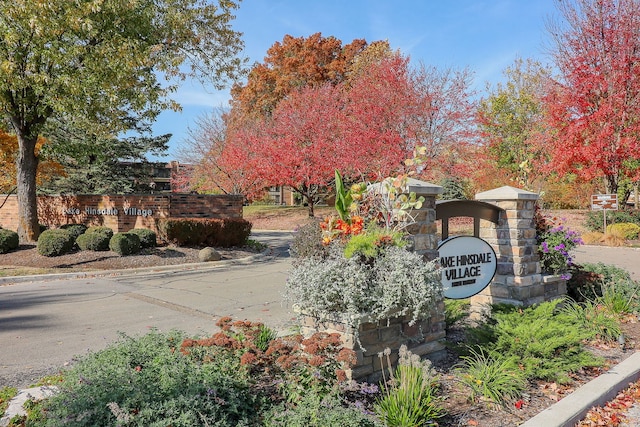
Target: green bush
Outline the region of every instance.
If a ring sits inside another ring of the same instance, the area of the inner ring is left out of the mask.
[[[508,401],[516,399],[526,387],[526,380],[523,372],[519,366],[519,358],[513,355],[507,356],[499,355],[491,356],[480,347],[476,349],[471,349],[470,355],[462,357],[463,362],[456,369],[461,381],[470,391],[470,399],[475,402],[481,396],[499,405],[505,405]]]
[[[607,224],[622,223],[632,223],[640,225],[640,211],[632,210],[621,210],[615,211],[611,210],[607,210],[606,213]],[[589,211],[585,218],[585,226],[588,230],[593,231],[604,232],[604,224],[603,211]]]
[[[276,406],[269,411],[265,418],[263,425],[266,427],[325,427],[329,426],[352,427],[367,427],[384,426],[372,416],[368,416],[360,410],[354,407],[345,407],[339,397],[331,395],[323,398],[316,393],[310,392],[304,395],[296,404],[294,407],[288,408],[284,404]]]
[[[581,319],[573,313],[574,306],[569,305],[570,309],[562,309],[563,300],[556,300],[523,309],[515,306],[499,305],[492,306],[492,313],[486,323],[469,329],[467,343],[470,345],[477,344],[487,350],[493,358],[517,356],[525,375],[529,379],[540,379],[565,383],[570,381],[569,372],[575,372],[586,367],[601,365],[601,361],[583,348],[583,340],[594,339],[599,331],[595,328],[587,328]]]
[[[50,257],[62,255],[72,251],[75,243],[72,235],[69,231],[61,229],[50,229],[42,232],[39,237],[37,243],[37,249],[38,253],[44,256]]]
[[[577,267],[572,271],[571,277],[567,283],[567,295],[578,302],[611,302],[617,300],[624,300],[628,311],[632,312],[640,310],[640,284],[632,279],[629,272],[621,268],[615,266],[602,263],[586,263]]]
[[[47,425],[67,425],[71,419],[74,426],[112,426],[119,425],[142,426],[169,426],[178,427],[207,426],[230,427],[259,425],[258,418],[264,400],[256,393],[250,390],[247,380],[236,370],[222,370],[214,364],[198,363],[178,350],[183,337],[178,333],[161,334],[153,332],[140,338],[123,337],[114,345],[102,351],[91,354],[78,361],[64,376],[64,382],[59,384],[60,393],[47,400],[44,408],[47,415]]]
[[[114,252],[118,253],[119,255],[124,256],[134,254],[139,252],[141,248],[140,241],[139,237],[135,234],[127,233],[115,233],[109,242],[109,249]]]
[[[76,238],[86,232],[87,228],[88,227],[83,224],[66,224],[59,227],[62,229],[69,231],[75,240]]]
[[[152,230],[144,228],[138,228],[127,231],[128,233],[137,235],[139,237],[141,248],[151,248],[156,246],[157,242],[157,237],[156,233]]]
[[[164,241],[180,246],[185,246],[200,247],[205,246],[222,247],[245,246],[251,232],[251,223],[243,219],[217,219],[187,218],[181,219],[169,218],[167,219],[159,219],[156,224],[160,238]]]
[[[113,230],[109,227],[103,226],[91,226],[84,232],[87,233],[100,233],[105,235],[110,239],[114,234]]]
[[[82,250],[99,251],[109,251],[109,243],[110,239],[106,233],[98,232],[85,232],[85,233],[77,237],[76,242],[77,246]]]
[[[0,254],[9,252],[18,248],[19,246],[19,237],[17,233],[13,231],[6,229],[0,229]]]
[[[640,225],[633,223],[615,223],[607,226],[607,234],[611,234],[627,240],[632,240],[637,239],[640,231]]]

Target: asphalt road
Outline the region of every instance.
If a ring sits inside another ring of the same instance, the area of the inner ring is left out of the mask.
[[[193,336],[206,336],[216,331],[215,322],[223,316],[262,322],[279,331],[287,330],[292,324],[293,314],[283,303],[282,292],[290,265],[287,249],[290,233],[275,232],[270,233],[262,232],[253,237],[268,244],[272,249],[264,259],[247,264],[226,265],[204,271],[182,270],[134,274],[123,276],[38,281],[0,286],[0,386],[26,387],[44,375],[54,373],[71,362],[75,356],[102,349],[117,339],[121,333],[136,336],[154,328],[161,331],[176,329],[184,331]]]
[[[573,252],[576,264],[593,263],[602,263],[610,265],[614,265],[624,269],[630,272],[632,279],[640,282],[640,248],[618,247],[596,246],[578,246]]]

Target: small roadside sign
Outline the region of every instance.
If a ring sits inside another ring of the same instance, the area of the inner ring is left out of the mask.
[[[598,194],[591,196],[591,210],[618,210],[617,194]]]

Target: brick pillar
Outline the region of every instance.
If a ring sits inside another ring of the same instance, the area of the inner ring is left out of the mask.
[[[492,203],[505,210],[500,215],[498,225],[487,221],[481,221],[480,236],[493,246],[498,258],[496,274],[490,285],[477,295],[471,298],[472,307],[475,311],[480,310],[488,304],[499,303],[505,303],[527,306],[545,301],[545,284],[543,280],[537,249],[536,234],[534,219],[535,204],[538,198],[538,194],[507,186],[476,194],[476,200]]]

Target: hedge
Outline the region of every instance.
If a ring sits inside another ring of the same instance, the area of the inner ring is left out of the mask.
[[[250,235],[252,226],[251,222],[241,219],[214,219],[192,218],[162,218],[155,221],[159,236],[162,240],[179,246],[196,247],[210,246],[217,247],[239,247],[246,244]]]

